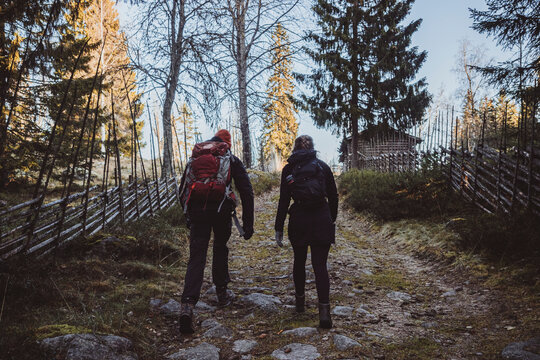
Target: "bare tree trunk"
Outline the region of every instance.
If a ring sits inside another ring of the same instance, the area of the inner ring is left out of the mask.
[[[351,110],[350,116],[352,135],[352,151],[351,168],[359,168],[358,157],[358,132],[359,86],[358,84],[359,78],[358,62],[359,62],[357,50],[353,47],[352,59],[353,63],[352,71],[354,80],[352,85],[350,111]],[[356,15],[359,4],[355,0],[354,7],[355,16],[353,18],[353,37],[355,40],[355,44],[358,39],[358,17]]]
[[[249,124],[247,106],[247,93],[246,74],[247,70],[245,64],[238,64],[238,80],[239,102],[239,111],[240,127],[242,136],[243,150],[243,159],[244,165],[248,168],[252,168],[252,161],[251,142]]]
[[[162,118],[164,146],[163,147],[163,159],[162,178],[166,178],[173,173],[172,159],[173,155],[173,143],[171,119],[172,108],[175,98],[178,83],[180,68],[182,61],[182,53],[183,35],[186,18],[185,17],[185,0],[174,0],[170,17],[171,35],[171,54],[169,71],[169,75],[167,80],[165,98],[163,106]],[[178,30],[176,23],[178,15]]]
[[[239,102],[239,114],[240,128],[242,136],[243,150],[243,162],[246,167],[251,168],[252,164],[251,142],[248,115],[247,102],[247,55],[245,31],[245,17],[247,4],[240,0],[236,0],[235,7],[236,12],[235,25],[237,31],[236,34],[236,53],[237,75]]]

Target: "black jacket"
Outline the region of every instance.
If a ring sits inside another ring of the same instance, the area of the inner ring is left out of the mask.
[[[318,160],[323,172],[325,178],[326,188],[327,202],[309,207],[299,206],[295,203],[289,208],[291,197],[290,191],[287,184],[286,178],[291,174],[293,166],[298,163],[310,161],[316,157],[316,151],[299,150],[293,153],[282,171],[280,192],[280,196],[275,224],[275,230],[282,232],[287,214],[290,213],[288,232],[290,241],[295,245],[329,244],[335,242],[335,230],[334,223],[337,217],[338,207],[338,195],[334,177],[330,168],[327,164],[320,160]]]
[[[254,195],[252,186],[246,170],[241,160],[232,154],[231,163],[231,176],[234,181],[235,186],[239,193],[242,205],[242,219],[244,229],[252,229],[254,222]],[[213,204],[209,203],[205,204],[201,204],[190,202],[189,208],[188,210],[189,216],[195,216],[204,209],[208,211],[217,211],[219,204],[217,203]],[[233,210],[233,203],[223,204],[221,212],[226,213]],[[223,140],[218,137],[213,137],[208,141],[215,141],[222,142]],[[185,171],[181,181],[181,188],[182,190],[185,180]]]

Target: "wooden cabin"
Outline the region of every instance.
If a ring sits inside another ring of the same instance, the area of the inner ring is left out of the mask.
[[[415,151],[416,146],[423,141],[420,138],[410,135],[405,132],[397,130],[384,124],[379,124],[368,130],[367,129],[359,133],[359,139],[358,150],[360,167],[362,167],[362,161],[385,154],[391,154],[409,152]],[[352,136],[347,136],[342,145],[340,158],[343,162],[343,167],[346,171],[351,168],[352,154]]]

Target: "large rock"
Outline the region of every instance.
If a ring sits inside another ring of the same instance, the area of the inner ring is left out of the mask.
[[[337,306],[333,308],[332,313],[333,315],[342,316],[352,316],[354,309],[353,307],[347,306]]]
[[[272,352],[272,357],[279,360],[312,360],[320,358],[321,355],[318,352],[316,347],[312,345],[303,344],[297,343],[293,343],[283,347]]]
[[[259,293],[253,293],[242,298],[241,301],[242,303],[255,306],[264,311],[272,312],[276,312],[279,310],[277,305],[282,305],[281,300],[276,296]]]
[[[183,349],[176,353],[168,356],[167,359],[174,360],[219,360],[219,355],[220,349],[213,345],[203,342],[197,346],[187,349]]]
[[[54,359],[75,360],[134,360],[138,359],[137,355],[132,351],[133,345],[131,341],[125,338],[113,335],[74,334],[66,335],[44,339],[39,343],[44,352]]]
[[[511,343],[504,348],[501,355],[504,359],[513,360],[540,360],[540,337],[526,341]]]
[[[342,351],[355,347],[360,346],[361,345],[357,341],[343,335],[336,334],[333,336],[333,340],[334,344],[338,350]]]
[[[253,340],[238,340],[234,342],[233,347],[233,351],[241,354],[245,354],[248,353],[252,350],[258,345],[257,341]]]
[[[393,291],[389,293],[386,296],[392,300],[404,302],[410,302],[412,299],[411,295],[410,295],[407,293],[397,291]]]
[[[300,337],[312,336],[318,333],[317,329],[312,327],[299,327],[301,328],[297,328],[289,330],[283,331],[284,332],[282,334],[286,335],[290,335]]]

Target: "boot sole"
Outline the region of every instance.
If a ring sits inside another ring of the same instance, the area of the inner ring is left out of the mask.
[[[194,330],[192,324],[192,319],[188,316],[181,316],[180,319],[180,332],[184,334],[193,334],[194,332]]]

